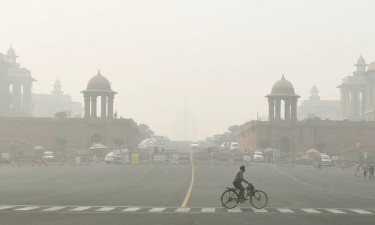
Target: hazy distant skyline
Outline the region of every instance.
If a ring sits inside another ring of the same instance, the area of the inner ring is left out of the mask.
[[[5,54],[11,44],[19,56],[18,63],[30,70],[37,81],[33,86],[34,93],[49,93],[57,76],[62,83],[64,93],[71,95],[74,101],[83,102],[82,91],[91,77],[97,74],[98,69],[112,84],[112,89],[119,93],[115,98],[115,109],[121,117],[134,119],[138,123],[148,124],[156,133],[170,136],[175,139],[182,139],[175,128],[184,110],[186,99],[189,112],[194,119],[195,133],[189,138],[200,139],[218,133],[225,132],[229,126],[242,124],[261,115],[268,115],[267,100],[264,96],[270,93],[272,86],[283,74],[294,86],[296,94],[300,95],[299,103],[308,97],[312,86],[317,85],[322,100],[338,100],[340,96],[338,86],[344,77],[352,74],[356,62],[362,52],[367,64],[375,60],[374,1],[326,1],[312,0],[260,1],[213,0],[191,1],[64,1],[38,0],[34,1],[18,0],[6,1],[0,0],[0,52]]]

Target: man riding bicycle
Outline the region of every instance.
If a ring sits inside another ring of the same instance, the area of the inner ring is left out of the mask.
[[[243,174],[245,171],[245,166],[241,166],[240,169],[235,175],[233,182],[234,187],[240,190],[239,194],[239,198],[244,200],[248,200],[244,197],[244,191],[245,189],[241,183],[244,182],[248,184],[249,186],[253,187],[251,183],[247,181],[243,178]]]

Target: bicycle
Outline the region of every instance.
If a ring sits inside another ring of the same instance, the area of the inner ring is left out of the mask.
[[[245,191],[247,192],[245,198],[250,196],[250,202],[254,208],[259,209],[263,208],[267,205],[268,199],[268,198],[267,194],[263,191],[259,190],[255,190],[254,186],[250,185],[249,184]],[[242,203],[240,197],[239,199],[238,189],[234,188],[232,188],[226,187],[227,190],[223,192],[221,196],[221,201],[224,208],[230,209],[235,208],[238,204],[240,202]]]

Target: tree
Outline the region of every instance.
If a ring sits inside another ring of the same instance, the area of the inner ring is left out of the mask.
[[[115,137],[113,141],[114,144],[120,148],[124,143],[124,139],[121,137]]]
[[[10,143],[8,146],[8,147],[11,152],[13,158],[15,158],[16,153],[14,152],[16,152],[18,148],[18,144],[16,143]]]
[[[66,118],[67,116],[67,114],[66,113],[62,111],[63,112],[57,112],[55,115],[55,117],[62,118]]]
[[[315,147],[320,151],[324,149],[323,148],[326,146],[325,142],[320,142],[316,144],[315,143]]]
[[[259,147],[262,149],[268,147],[270,147],[270,141],[265,139],[261,140],[259,143]]]
[[[232,132],[233,134],[235,132],[240,128],[239,125],[235,125],[228,127],[228,131]]]
[[[67,142],[67,140],[65,138],[61,137],[56,137],[54,141],[55,141],[55,142],[59,147],[64,148]]]

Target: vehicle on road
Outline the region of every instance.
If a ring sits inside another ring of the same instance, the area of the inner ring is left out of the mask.
[[[263,152],[259,150],[258,150],[254,152],[253,161],[256,162],[264,162],[264,159]]]
[[[54,155],[52,151],[48,151],[44,152],[42,157],[42,161],[49,161],[55,159]]]
[[[109,153],[105,156],[104,161],[107,163],[121,163],[122,161],[122,156],[119,151],[117,152],[114,151]]]
[[[250,202],[254,208],[259,209],[263,208],[267,205],[268,201],[268,197],[266,193],[265,192],[260,190],[256,190],[254,186],[252,185],[248,185],[247,189],[246,187],[246,192],[247,192],[245,197],[250,197]],[[230,209],[235,208],[238,204],[239,202],[243,203],[239,197],[239,192],[236,188],[232,188],[226,187],[227,190],[223,192],[221,196],[221,201],[224,208]]]
[[[220,145],[220,149],[229,149],[230,147],[230,143],[228,142],[224,142]]]
[[[199,142],[192,142],[191,145],[191,149],[198,149],[200,147]]]
[[[328,167],[332,165],[332,160],[330,156],[324,153],[320,153],[319,156],[318,160],[321,162],[321,166],[327,166],[325,167],[329,166]]]
[[[239,150],[238,151],[240,150],[239,145],[237,142],[231,142],[230,146],[230,150],[233,151]]]

